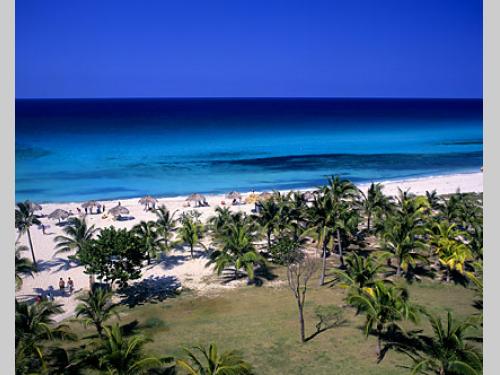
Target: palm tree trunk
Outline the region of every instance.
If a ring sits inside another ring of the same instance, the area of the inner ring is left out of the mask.
[[[380,358],[381,353],[382,349],[382,341],[380,335],[382,333],[378,332],[377,335],[377,342],[376,353],[378,358]]]
[[[344,266],[344,261],[342,247],[340,232],[339,228],[338,230],[337,228],[337,240],[339,253],[339,257],[341,264],[341,266]]]
[[[326,246],[325,242],[323,242],[323,246],[322,263],[322,271],[321,273],[319,285],[321,286],[325,285],[324,284],[326,269]]]
[[[192,260],[194,257],[194,244],[190,244],[190,248],[191,256]]]
[[[102,333],[103,327],[102,329],[102,324],[98,323],[95,323],[97,331],[99,337],[101,338],[103,337]]]
[[[273,230],[269,229],[267,231],[267,239],[268,247],[268,251],[270,251],[271,245],[271,237],[272,231]]]
[[[446,274],[446,282],[449,283],[450,281],[450,275],[451,271],[448,267]]]
[[[29,228],[28,227],[27,232],[28,240],[32,256],[34,266],[36,267],[37,266],[37,262],[36,261],[34,252],[33,245]]]
[[[371,215],[371,212],[368,213],[367,222],[367,231],[370,232]]]
[[[397,271],[396,269],[396,274],[397,276],[401,276],[402,269],[401,264],[401,260],[399,260],[398,262]]]

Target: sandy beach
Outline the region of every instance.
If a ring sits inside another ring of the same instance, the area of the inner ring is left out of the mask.
[[[24,278],[22,287],[15,295],[21,299],[32,298],[38,294],[46,293],[51,287],[55,290],[55,301],[63,305],[65,313],[59,316],[59,320],[71,316],[76,304],[75,294],[71,296],[58,296],[58,281],[61,276],[65,281],[69,276],[74,280],[76,293],[89,288],[89,276],[85,274],[83,268],[69,261],[66,254],[54,255],[55,237],[62,234],[63,227],[56,225],[57,221],[45,217],[41,219],[46,228],[46,234],[39,228],[33,227],[31,231],[35,251],[40,271],[33,277]],[[161,288],[179,287],[192,289],[199,293],[208,293],[212,291],[237,287],[239,283],[222,284],[217,278],[211,267],[205,267],[208,258],[201,256],[190,260],[189,251],[185,250],[174,250],[165,255],[157,262],[143,269],[143,278],[135,283],[142,282],[147,286],[153,283]],[[421,195],[428,191],[436,190],[438,194],[454,193],[458,188],[462,192],[483,192],[483,173],[471,173],[429,177],[384,183],[384,193],[388,195],[396,195],[398,187]],[[138,198],[122,200],[103,201],[107,211],[119,203],[130,210],[130,220],[116,221],[110,216],[104,218],[102,214],[87,214],[88,224],[100,228],[111,226],[129,229],[141,221],[155,220],[156,216],[153,212],[144,210],[143,206],[139,204]],[[214,214],[215,208],[225,201],[226,205],[231,202],[222,195],[206,195],[209,207],[194,208],[201,213],[202,222]],[[172,197],[158,199],[158,205],[164,205],[172,212],[177,210],[177,215],[184,211],[192,210],[192,207],[184,207],[186,197]],[[47,215],[57,208],[71,211],[76,215],[81,203],[57,203],[43,204],[42,214]],[[233,210],[239,210],[249,213],[254,206],[252,203],[238,206],[229,206]],[[366,191],[368,184],[360,184],[359,189]],[[20,244],[26,245],[26,236],[20,238]],[[29,251],[23,255],[30,258]]]

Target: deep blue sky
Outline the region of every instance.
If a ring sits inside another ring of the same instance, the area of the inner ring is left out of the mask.
[[[342,97],[482,97],[482,0],[334,0],[320,1],[226,0],[175,0],[120,1],[16,0],[16,97],[211,97],[215,96]]]

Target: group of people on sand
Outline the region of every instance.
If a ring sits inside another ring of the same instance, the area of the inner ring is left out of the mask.
[[[59,286],[60,296],[65,296],[67,295],[66,291],[68,291],[70,296],[71,294],[72,296],[74,289],[74,281],[70,278],[72,277],[68,277],[67,281],[65,282],[63,278],[59,278]],[[54,287],[50,286],[46,295],[37,295],[35,298],[35,303],[39,303],[44,300],[53,301],[54,301]]]

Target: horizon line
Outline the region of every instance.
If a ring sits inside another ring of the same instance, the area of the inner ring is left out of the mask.
[[[202,96],[129,96],[119,97],[105,96],[103,97],[15,97],[15,100],[112,100],[121,99],[125,100],[140,99],[174,99],[178,100],[187,99],[263,99],[362,99],[380,99],[403,100],[483,100],[483,97],[416,97],[406,96],[402,97],[384,96],[369,96],[365,97],[361,96],[281,96]]]

